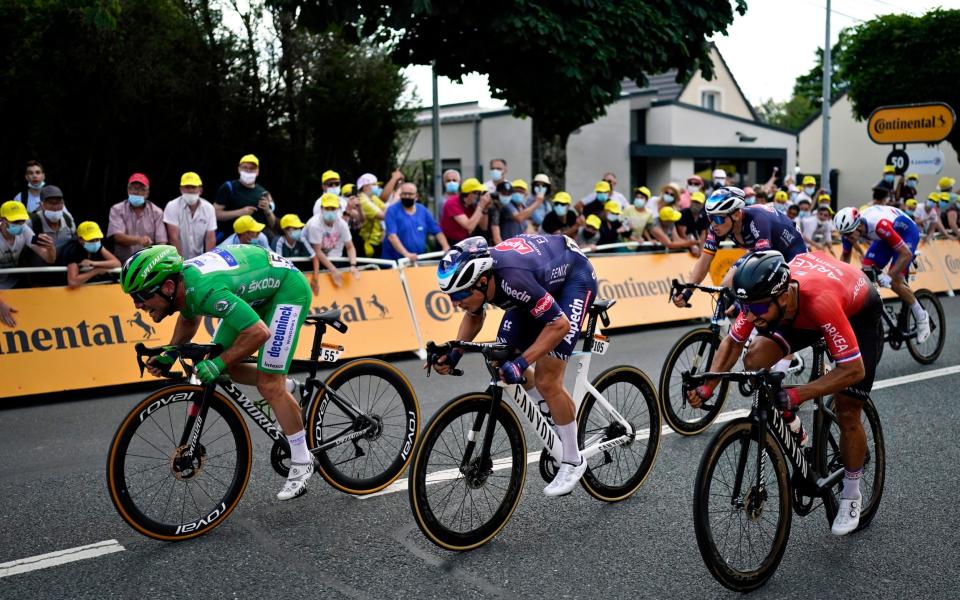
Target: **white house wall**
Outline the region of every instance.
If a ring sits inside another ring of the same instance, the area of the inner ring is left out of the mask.
[[[752,120],[754,118],[749,107],[738,90],[732,75],[727,69],[715,47],[713,47],[710,54],[714,67],[714,80],[706,80],[699,70],[695,73],[679,97],[679,101],[701,107],[701,92],[706,91],[716,91],[720,93],[720,105],[717,110],[724,113]]]
[[[575,198],[579,198],[593,191],[593,187],[602,177],[605,172],[611,171],[616,174],[618,182],[618,191],[629,196],[630,174],[630,162],[629,149],[631,137],[630,128],[631,101],[623,99],[607,107],[607,114],[596,121],[579,129],[570,136],[567,145],[567,167],[566,174],[567,190]]]

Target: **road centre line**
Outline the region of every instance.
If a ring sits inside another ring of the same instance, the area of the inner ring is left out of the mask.
[[[60,565],[126,550],[116,539],[107,540],[87,545],[16,560],[0,564],[0,578]]]

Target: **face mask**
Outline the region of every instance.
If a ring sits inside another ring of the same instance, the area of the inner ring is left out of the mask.
[[[914,218],[915,212],[916,211],[908,209],[904,211],[909,216]]]
[[[100,250],[102,245],[98,239],[97,241],[83,243],[83,246],[86,251],[91,254],[96,253]]]
[[[401,198],[401,202],[402,204],[405,208],[409,208],[413,207],[416,202],[416,198]]]
[[[446,183],[446,193],[451,194],[457,193],[459,189],[459,183],[455,181],[450,181]]]
[[[327,188],[326,193],[330,193],[339,196],[341,190],[340,186],[334,186],[334,187]]]
[[[700,187],[697,185],[688,185],[687,187],[687,191],[691,193],[692,193],[696,192],[700,190]]]
[[[894,179],[893,175],[886,174],[888,175],[884,175],[883,180],[887,183],[893,183]]]
[[[536,196],[542,196],[546,194],[546,188],[541,186],[538,186],[534,187],[534,192]]]
[[[950,206],[950,202],[948,201],[939,201],[939,205],[941,209],[945,209],[949,207]]]
[[[500,181],[502,178],[503,173],[502,170],[498,169],[491,169],[490,172],[490,176],[493,181]]]
[[[643,209],[646,205],[646,198],[642,197],[638,197],[634,199],[634,206],[639,209]]]
[[[371,193],[375,196],[379,196],[382,192],[382,188],[378,186],[375,186],[371,188]]]
[[[145,197],[138,195],[134,195],[130,194],[132,195],[128,195],[128,200],[131,206],[135,207],[139,207],[145,205]]]
[[[302,231],[298,229],[295,229],[290,231],[290,237],[295,241],[296,241],[300,240],[302,233]],[[326,216],[325,214],[324,217]]]
[[[253,172],[239,171],[239,179],[241,183],[248,185],[252,184],[256,181],[258,173]]]
[[[804,192],[809,196],[810,196],[815,193],[815,189],[814,187],[806,186],[808,187],[804,187]]]
[[[755,204],[756,200],[755,197],[751,196],[752,197],[746,197],[745,200],[745,205],[749,206]]]
[[[7,227],[8,233],[15,236],[20,234],[23,230],[24,226],[23,224],[17,224],[9,223]]]
[[[608,193],[602,192],[598,193],[596,193],[596,199],[600,201],[604,201],[605,202],[608,198],[609,197]]]
[[[332,223],[336,219],[337,215],[336,211],[323,210],[322,217],[325,223]]]
[[[908,188],[915,189],[917,186],[917,182],[913,180],[909,180],[905,183]]]
[[[790,192],[788,196],[791,201],[795,201],[798,195],[797,192]]]
[[[568,206],[561,204],[556,204],[554,207],[554,211],[558,216],[562,217],[566,215],[568,208]]]
[[[662,196],[663,201],[667,204],[672,204],[675,200],[673,195],[671,194],[664,193]]]
[[[63,212],[62,210],[50,211],[52,210],[44,210],[44,217],[50,222],[58,222],[62,219]]]
[[[801,218],[805,218],[809,216],[810,215],[810,211],[800,211],[799,213],[799,217]]]
[[[199,198],[199,193],[182,193],[182,197],[186,203],[190,206],[194,205],[198,202]]]
[[[511,195],[511,201],[518,204],[522,203],[523,199],[523,198],[522,194],[518,193],[514,193],[512,194]]]
[[[610,223],[615,223],[619,222],[619,215],[615,214],[609,214],[607,217],[608,221],[612,222]]]
[[[29,183],[27,184],[29,189],[38,190],[40,190],[45,185],[45,181],[41,181],[38,183]]]
[[[271,212],[274,212],[275,210],[275,202],[271,200],[269,204],[269,208]]]
[[[782,213],[785,213],[787,209],[786,203],[775,203],[775,208],[778,212]]]
[[[713,186],[715,189],[718,188],[725,186],[725,180],[714,180],[713,182]]]

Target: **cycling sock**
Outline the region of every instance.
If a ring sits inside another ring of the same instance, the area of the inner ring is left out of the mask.
[[[914,317],[918,321],[922,319],[926,316],[926,312],[923,308],[919,301],[915,301],[911,306],[911,310]]]
[[[776,372],[787,373],[789,369],[791,362],[790,358],[783,358],[775,364],[771,369]]]
[[[557,431],[562,444],[562,461],[574,465],[579,465],[581,462],[581,457],[577,439],[577,426],[576,419],[565,425],[557,425]]]
[[[285,383],[286,387],[286,390],[294,396],[296,401],[296,395],[297,383],[294,379],[287,378]]]
[[[859,485],[863,470],[861,467],[860,469],[852,471],[848,469],[844,469],[843,490],[841,496],[843,498],[856,498],[861,496]]]
[[[292,462],[303,464],[312,462],[312,457],[307,448],[305,430],[302,430],[294,434],[287,436],[291,451],[291,458]]]

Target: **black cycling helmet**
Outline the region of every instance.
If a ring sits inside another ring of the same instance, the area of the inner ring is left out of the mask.
[[[789,267],[781,253],[777,251],[763,251],[750,254],[739,267],[733,278],[733,288],[736,298],[741,302],[753,302],[777,297],[786,290],[790,279],[790,272]]]

